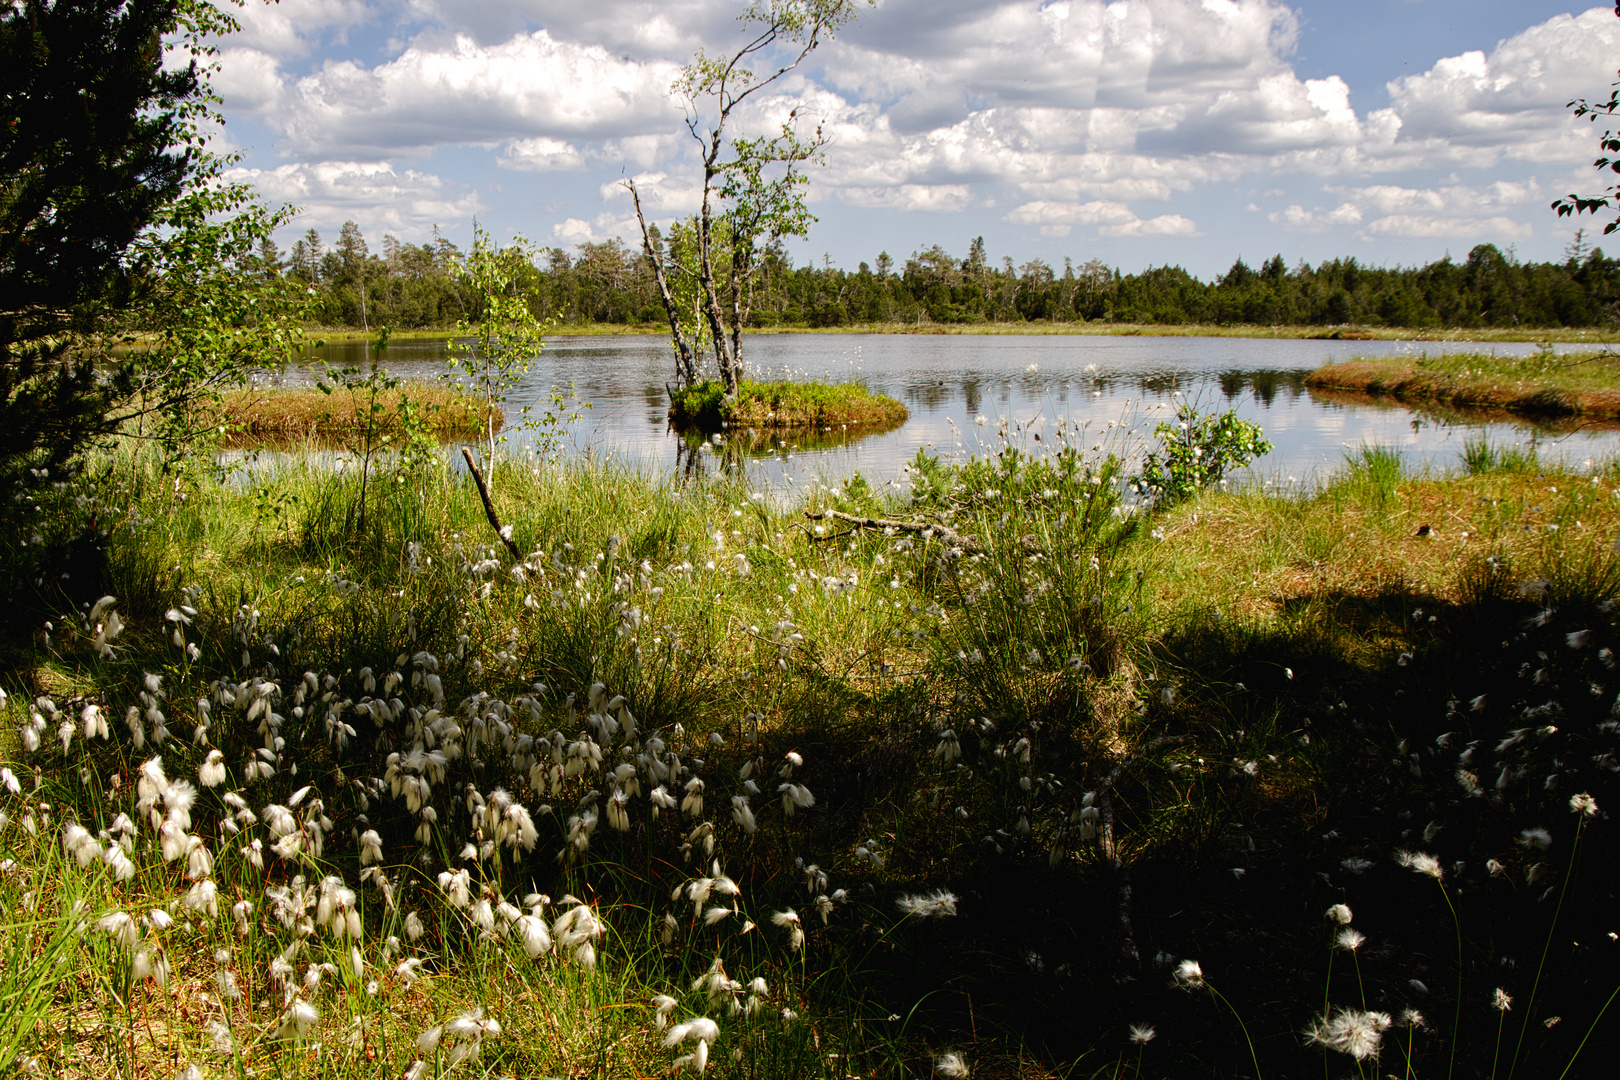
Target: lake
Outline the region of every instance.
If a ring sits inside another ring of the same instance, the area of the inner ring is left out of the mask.
[[[840,335],[810,334],[745,337],[745,359],[760,378],[858,380],[905,403],[912,415],[897,429],[881,433],[822,432],[780,441],[733,432],[733,453],[714,453],[669,431],[665,416],[673,363],[667,338],[652,336],[563,337],[552,340],[508,405],[511,410],[542,397],[551,385],[572,386],[589,408],[571,433],[571,452],[618,455],[645,468],[706,471],[742,457],[754,483],[776,487],[838,482],[858,470],[873,481],[895,480],[920,446],[967,454],[992,443],[1001,421],[1023,441],[1045,432],[1048,444],[1060,424],[1082,429],[1086,443],[1131,450],[1185,398],[1206,412],[1230,409],[1260,425],[1276,448],[1251,471],[1258,482],[1314,484],[1343,463],[1346,452],[1367,444],[1398,448],[1411,464],[1450,469],[1458,464],[1463,443],[1484,436],[1499,444],[1537,443],[1542,456],[1575,462],[1610,456],[1620,447],[1620,434],[1611,429],[1551,430],[1509,418],[1447,415],[1366,400],[1323,397],[1304,388],[1303,375],[1328,361],[1375,355],[1471,351],[1524,356],[1535,345],[1176,337]],[[445,341],[397,342],[386,350],[386,367],[401,375],[431,379],[444,372]],[[323,346],[317,358],[339,365],[365,362],[366,345]],[[306,382],[313,376],[307,368],[278,375],[277,381]]]

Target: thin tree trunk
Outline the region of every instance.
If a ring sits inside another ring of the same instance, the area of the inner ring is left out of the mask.
[[[712,256],[712,221],[709,192],[714,174],[710,165],[706,170],[703,201],[699,219],[699,266],[700,304],[713,336],[718,369],[727,393],[734,395],[739,389],[735,358],[721,312],[721,307],[714,280]]]
[[[732,313],[732,341],[733,355],[741,374],[743,356],[741,332],[751,310],[751,290],[753,266],[746,251],[742,247],[733,245],[731,287]],[[748,302],[744,302],[745,291],[750,294]]]
[[[677,355],[677,384],[683,388],[697,382],[696,364],[692,349],[680,324],[676,303],[671,292],[660,252],[654,249],[634,182],[626,179],[625,183],[631,194],[643,240],[643,249],[653,266],[655,281],[668,318],[672,339]]]

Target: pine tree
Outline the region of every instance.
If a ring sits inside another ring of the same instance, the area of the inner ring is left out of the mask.
[[[198,104],[203,89],[195,66],[164,68],[162,36],[175,30],[183,8],[179,0],[18,0],[0,14],[0,491],[19,494],[30,481],[63,475],[76,452],[100,429],[111,401],[129,388],[128,373],[99,378],[89,357],[74,357],[68,348],[73,335],[100,325],[132,304],[141,270],[123,258],[136,239],[184,190],[195,159],[186,145],[185,111]]]

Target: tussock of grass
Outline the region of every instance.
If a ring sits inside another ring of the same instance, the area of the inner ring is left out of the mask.
[[[484,435],[486,410],[483,403],[450,387],[432,383],[410,383],[379,393],[375,413],[370,398],[364,391],[339,388],[327,394],[318,388],[253,388],[230,391],[224,394],[220,422],[228,428],[232,446],[276,441],[286,443],[342,441],[372,425],[379,435],[399,435],[402,431],[400,402],[408,398],[430,437],[450,440]],[[487,411],[497,431],[505,420],[498,407]]]
[[[1351,392],[1460,407],[1496,409],[1527,415],[1549,417],[1581,416],[1608,419],[1620,418],[1620,354],[1605,352],[1558,355],[1542,351],[1527,357],[1501,357],[1485,354],[1452,354],[1416,357],[1361,358],[1325,366],[1307,376],[1306,385],[1314,389]]]
[[[884,395],[874,394],[861,385],[852,383],[742,382],[735,400],[727,400],[722,383],[707,381],[673,393],[669,416],[679,426],[688,426],[707,431],[746,427],[760,429],[822,428],[863,425],[880,431],[903,423],[910,414],[903,404]]]

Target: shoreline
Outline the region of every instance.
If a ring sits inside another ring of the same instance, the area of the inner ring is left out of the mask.
[[[1035,323],[1011,324],[855,324],[833,327],[767,327],[746,329],[745,336],[819,335],[887,336],[1034,336],[1199,337],[1271,339],[1376,341],[1583,344],[1602,345],[1620,342],[1620,333],[1593,328],[1503,329],[1424,329],[1353,326],[1221,326],[1205,324],[1164,325],[1131,323]],[[574,324],[551,327],[547,338],[567,338],[589,336],[667,336],[667,328],[658,324]],[[310,328],[305,331],[309,343],[348,344],[375,340],[376,333],[348,328]],[[454,334],[452,329],[417,329],[391,332],[390,342],[446,339]]]
[[[1527,418],[1587,418],[1612,421],[1620,417],[1620,357],[1606,352],[1555,357],[1500,358],[1492,356],[1457,354],[1442,358],[1355,359],[1323,366],[1306,376],[1304,383],[1312,391],[1355,394],[1405,403],[1500,411]]]

